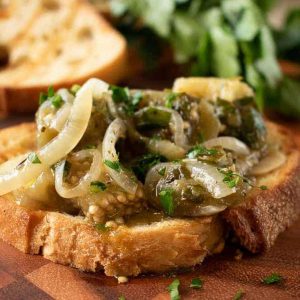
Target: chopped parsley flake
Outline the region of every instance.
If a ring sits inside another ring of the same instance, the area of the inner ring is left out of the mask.
[[[52,97],[51,98],[51,102],[54,107],[58,109],[59,108],[62,106],[63,102],[62,97],[59,95],[57,94]]]
[[[98,192],[106,190],[107,188],[106,184],[100,181],[93,181],[92,183],[91,181],[90,188],[91,192],[95,193],[99,193]]]
[[[262,283],[269,285],[272,284],[277,284],[282,282],[283,281],[283,277],[280,275],[276,273],[274,273],[262,279]]]
[[[131,95],[128,88],[124,88],[112,85],[108,88],[112,91],[112,98],[115,103],[122,104],[122,108],[125,113],[130,116],[132,116],[134,112],[138,109],[138,106],[141,101],[143,97],[142,91],[138,91]]]
[[[169,188],[161,190],[159,194],[160,202],[163,208],[164,212],[168,215],[172,215],[174,212],[175,207],[173,197],[173,190]]]
[[[233,188],[237,186],[241,179],[241,176],[239,174],[235,173],[231,170],[227,170],[219,169],[219,173],[220,171],[224,176],[225,174],[223,181],[229,188]]]
[[[96,149],[96,145],[90,144],[89,144],[85,146],[85,149]]]
[[[146,174],[151,168],[157,164],[162,162],[166,162],[168,160],[163,156],[156,154],[149,153],[142,156],[134,161],[132,167],[133,172],[134,172],[138,179],[144,182]]]
[[[171,92],[166,96],[166,100],[165,105],[167,108],[172,108],[173,104],[173,103],[176,99],[178,95],[178,93]]]
[[[235,295],[232,299],[233,300],[238,300],[242,299],[244,295],[244,291],[242,290],[238,290]]]
[[[71,88],[70,90],[71,94],[75,96],[77,92],[78,92],[81,87],[80,85],[76,84],[74,84]]]
[[[118,172],[122,171],[121,170],[121,166],[119,162],[120,161],[116,161],[106,160],[104,162],[105,165],[114,170]]]
[[[40,93],[39,99],[39,103],[40,105],[44,103],[44,102],[49,100],[54,107],[58,109],[59,108],[61,107],[64,101],[63,100],[61,96],[57,94],[55,94],[54,88],[51,86],[50,86],[47,93]]]
[[[259,188],[262,190],[267,190],[269,188],[267,186],[263,185],[262,184]]]
[[[192,280],[190,286],[191,288],[198,289],[202,288],[203,284],[203,281],[199,278],[195,278],[193,279]]]
[[[219,151],[216,149],[209,149],[201,145],[197,145],[194,147],[188,152],[187,157],[193,159],[193,158],[197,158],[199,156],[215,156],[219,154]]]
[[[180,296],[179,291],[180,282],[179,279],[175,279],[168,287],[167,290],[169,291],[171,300],[180,300]]]
[[[41,164],[41,162],[39,158],[36,153],[32,152],[34,153],[30,153],[27,158],[31,163],[36,164]]]
[[[166,171],[166,167],[162,167],[164,168],[160,168],[158,171],[158,174],[162,176],[164,176]]]
[[[105,232],[109,231],[110,228],[106,226],[107,225],[100,223],[98,223],[94,225],[95,229],[101,232]]]

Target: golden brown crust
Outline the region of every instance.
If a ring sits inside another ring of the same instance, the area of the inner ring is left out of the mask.
[[[3,80],[0,84],[0,113],[4,114],[12,112],[22,113],[35,111],[38,105],[38,101],[40,92],[45,92],[50,85],[57,89],[64,87],[68,88],[75,84],[81,84],[91,77],[96,77],[101,79],[110,83],[115,83],[123,77],[126,69],[127,61],[127,52],[125,39],[115,30],[108,23],[87,1],[81,0],[74,0],[69,2],[59,1],[61,6],[70,6],[70,12],[73,17],[70,30],[74,30],[73,35],[68,35],[68,30],[62,31],[67,28],[61,28],[61,32],[66,32],[61,34],[62,38],[58,42],[50,44],[45,49],[45,53],[39,53],[33,62],[8,65],[0,70],[0,76]],[[62,49],[65,43],[69,43],[70,47],[64,50],[72,56],[80,46],[80,40],[76,46],[72,44],[74,39],[78,34],[78,24],[82,18],[87,20],[89,19],[93,20],[93,24],[86,23],[90,26],[92,33],[90,38],[94,41],[93,48],[91,45],[91,53],[86,53],[85,60],[81,57],[77,58],[76,63],[72,62],[66,62],[69,57],[62,58],[52,54],[52,52],[58,51],[60,45]],[[14,48],[19,47],[22,52],[22,45],[27,44],[31,37],[30,28],[36,19],[42,15],[41,8],[37,7],[36,14],[32,17],[33,22],[28,22],[28,29],[22,28],[22,34],[6,45],[9,50],[13,53]],[[65,62],[58,65],[55,71],[47,71],[52,65],[60,60]],[[91,56],[98,55],[98,59],[94,61],[85,61]],[[114,45],[114,52],[107,48],[107,45]],[[36,39],[40,39],[41,33],[38,34]],[[38,71],[43,65],[45,70]],[[35,49],[26,49],[33,53]],[[17,71],[15,76],[9,73]],[[30,83],[25,83],[26,79],[30,79]],[[48,80],[42,80],[45,75]],[[82,68],[85,63],[88,67]],[[43,5],[37,1],[38,6]],[[11,78],[11,80],[4,80],[6,78]],[[47,72],[52,75],[48,77]],[[25,57],[29,53],[24,53]],[[50,56],[53,58],[47,60]],[[55,43],[55,47],[51,46]],[[39,59],[38,63],[35,61]]]
[[[219,216],[192,219],[173,219],[141,226],[121,226],[117,229],[104,233],[98,232],[92,225],[81,218],[55,212],[31,211],[17,205],[14,200],[7,197],[0,198],[0,238],[24,252],[34,254],[42,253],[44,257],[58,263],[73,266],[82,270],[93,271],[103,268],[107,275],[136,275],[147,272],[164,272],[175,268],[193,266],[202,262],[206,255],[222,242],[224,226]],[[294,175],[299,174],[300,164],[299,153],[286,141],[285,148],[288,158],[287,164],[279,170],[260,180],[260,184],[268,184],[269,190],[256,192],[245,204],[240,207],[229,209],[224,216],[234,229],[244,245],[253,252],[260,251],[269,247],[274,241],[279,232],[283,231],[295,218],[299,209],[299,179]],[[28,132],[27,139],[34,138],[34,124],[24,124],[0,131],[0,141],[5,141],[9,137],[17,142],[20,138],[19,132]],[[10,155],[5,155],[6,159],[29,149],[17,145],[9,147]]]
[[[282,232],[294,222],[300,213],[300,155],[296,146],[293,142],[293,138],[290,132],[280,126],[268,123],[268,126],[270,131],[278,133],[276,135],[281,142],[284,151],[287,155],[287,160],[284,166],[278,170],[260,178],[257,185],[268,185],[268,190],[256,192],[244,203],[236,207],[227,209],[223,215],[235,232],[241,243],[244,246],[250,251],[254,253],[261,252],[269,249],[274,243],[278,235]]]

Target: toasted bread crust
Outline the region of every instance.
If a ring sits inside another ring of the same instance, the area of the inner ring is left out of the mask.
[[[49,86],[59,89],[63,87],[68,88],[75,84],[81,84],[91,77],[96,77],[113,84],[123,78],[127,64],[127,56],[126,41],[94,8],[87,0],[60,1],[56,2],[62,7],[69,7],[69,12],[61,21],[61,27],[58,32],[54,30],[52,34],[48,34],[49,28],[45,29],[44,36],[49,39],[47,47],[43,47],[44,52],[38,51],[33,58],[29,58],[27,62],[12,62],[0,70],[0,113],[4,114],[13,112],[22,113],[35,111],[38,105],[39,94],[46,91]],[[42,42],[41,33],[33,36],[39,19],[47,18],[47,12],[42,8],[43,4],[39,1],[31,2],[32,10],[32,16],[24,26],[19,26],[19,34],[7,40],[2,41],[9,51],[12,59],[20,52],[25,57],[35,52],[34,45],[39,43],[30,43],[31,40]],[[82,29],[90,30],[90,37],[86,38],[75,43],[75,39]],[[90,38],[90,50],[88,53],[82,45]],[[11,15],[7,17],[7,21],[14,18],[14,8]],[[51,18],[56,19],[60,10],[57,10]],[[34,49],[23,49],[28,43]],[[87,25],[81,24],[82,19],[87,20]],[[22,10],[26,16],[26,11],[20,4]],[[73,61],[67,60],[74,55]],[[15,26],[22,24],[20,20]],[[84,49],[85,56],[81,56]],[[12,27],[8,29],[13,32]],[[57,68],[51,69],[54,65]],[[76,57],[77,49],[79,53]],[[43,27],[38,29],[42,31]]]
[[[0,238],[24,252],[34,254],[42,253],[44,257],[58,263],[69,265],[87,271],[94,271],[103,268],[106,274],[112,276],[126,275],[135,276],[141,273],[150,272],[164,272],[180,267],[189,267],[201,263],[206,255],[223,244],[224,224],[219,216],[188,219],[174,219],[157,222],[147,225],[127,226],[123,225],[114,230],[106,232],[99,232],[89,223],[80,217],[75,217],[56,212],[36,211],[31,211],[16,204],[10,195],[0,198]],[[287,164],[279,170],[261,180],[262,184],[268,185],[269,189],[265,191],[257,191],[241,206],[229,209],[225,212],[223,216],[236,232],[243,245],[253,252],[261,251],[270,247],[278,235],[282,231],[296,218],[299,207],[299,200],[300,192],[298,175],[300,170],[300,161],[299,154],[290,143],[286,143],[285,148],[288,158]],[[34,124],[24,124],[0,131],[0,141],[5,141],[9,135],[13,139],[18,140],[20,130],[29,133],[27,139],[33,139]],[[19,153],[28,151],[28,147],[9,147],[9,154],[0,156],[0,159],[4,160]],[[0,154],[6,149],[2,147]]]
[[[280,141],[284,151],[287,155],[287,160],[284,166],[272,173],[258,179],[258,185],[263,184],[268,186],[268,190],[256,192],[248,198],[246,202],[236,207],[230,208],[224,212],[223,216],[234,230],[242,245],[252,252],[256,253],[268,250],[274,243],[278,235],[282,232],[294,222],[300,213],[300,155],[296,146],[293,142],[293,138],[290,132],[280,126],[268,123],[268,128],[273,132],[277,131],[276,135]]]

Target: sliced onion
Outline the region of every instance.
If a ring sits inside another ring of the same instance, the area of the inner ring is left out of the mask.
[[[214,147],[216,146],[220,146],[225,149],[230,150],[242,156],[246,156],[250,154],[250,151],[247,145],[241,141],[236,138],[228,136],[221,136],[223,137],[219,137],[211,139],[205,142],[204,141],[204,146],[208,148]]]
[[[147,145],[149,151],[153,153],[157,153],[164,156],[165,157],[169,160],[182,159],[185,155],[186,151],[182,148],[176,145],[170,141],[168,140],[162,140],[150,139]]]
[[[201,183],[202,186],[206,188],[208,192],[212,195],[212,197],[217,199],[225,197],[232,194],[236,192],[236,188],[229,188],[223,181],[224,175],[219,172],[214,166],[197,161],[185,161],[187,169],[189,170],[193,179],[197,182]]]
[[[119,158],[115,148],[116,143],[119,138],[125,137],[126,129],[125,122],[118,118],[111,123],[107,129],[103,140],[102,153],[103,157],[103,161],[119,162]],[[138,188],[138,184],[132,174],[130,174],[122,169],[118,171],[111,168],[105,165],[107,171],[114,181],[121,187],[126,191],[131,194],[135,194]]]
[[[82,196],[88,193],[90,185],[92,181],[96,181],[99,177],[101,172],[100,166],[102,163],[102,159],[100,151],[96,149],[92,149],[88,150],[82,150],[74,154],[75,159],[84,159],[92,155],[93,159],[89,171],[81,178],[79,182],[75,187],[71,188],[66,187],[63,181],[64,175],[64,171],[66,160],[64,160],[56,167],[55,172],[55,187],[57,192],[61,197],[66,198],[73,198]]]
[[[30,153],[26,153],[26,154],[19,155],[5,162],[0,165],[0,175],[6,174],[6,173],[10,171],[14,168],[18,166],[21,162],[25,160],[29,154]]]
[[[58,93],[66,103],[70,103],[72,104],[74,100],[75,97],[70,93],[68,89],[62,88],[64,89],[60,89],[57,91],[57,95]]]
[[[177,111],[161,106],[155,106],[155,109],[163,111],[170,113],[171,117],[170,122],[170,127],[174,137],[174,143],[178,146],[183,148],[187,148],[188,146],[186,137],[184,133],[184,124],[183,120],[181,116]],[[150,107],[146,107],[136,112],[137,115],[141,114]]]
[[[65,103],[56,113],[54,118],[52,120],[50,126],[50,128],[52,128],[59,132],[61,131],[69,117],[70,113],[72,107],[70,103]]]
[[[286,162],[286,158],[285,154],[278,150],[272,150],[266,157],[259,161],[257,165],[253,167],[250,171],[250,174],[256,176],[265,174],[270,172],[280,167]]]
[[[91,79],[85,83],[76,95],[69,117],[62,131],[51,141],[36,152],[36,154],[41,162],[34,164],[27,159],[23,166],[19,169],[15,168],[5,174],[0,175],[0,196],[19,188],[37,178],[41,172],[56,163],[68,154],[78,143],[82,137],[87,127],[91,113],[92,108],[93,96],[100,96],[103,92],[108,90],[108,84],[100,80],[95,79]]]

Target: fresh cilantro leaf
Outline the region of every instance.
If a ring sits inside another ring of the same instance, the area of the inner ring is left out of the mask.
[[[235,295],[232,299],[233,300],[238,300],[242,299],[244,295],[244,291],[242,290],[238,290]]]
[[[106,226],[107,225],[100,223],[95,224],[95,229],[101,232],[106,232],[110,230],[110,228]]]
[[[63,100],[61,96],[57,94],[51,97],[51,102],[54,107],[57,108],[57,109],[61,107],[64,101]]]
[[[122,171],[121,170],[121,166],[119,162],[119,161],[104,160],[104,164],[110,168],[118,172]]]
[[[216,149],[209,149],[201,145],[197,145],[191,149],[187,154],[187,157],[192,159],[193,158],[197,158],[199,156],[215,156],[219,154],[219,151]]]
[[[85,146],[85,149],[96,149],[97,148],[96,145],[90,144],[89,144]]]
[[[110,85],[110,89],[112,92],[112,97],[114,102],[122,105],[122,108],[125,113],[130,116],[137,110],[138,106],[141,101],[143,97],[143,93],[140,91],[135,92],[133,95],[131,95],[128,88],[126,88]]]
[[[164,168],[160,168],[158,171],[158,174],[162,176],[164,176],[166,171],[166,167],[162,167]]]
[[[95,193],[99,193],[98,192],[106,190],[107,188],[106,184],[100,181],[93,181],[92,183],[91,181],[90,188],[91,192]]]
[[[160,203],[164,211],[167,215],[173,215],[175,207],[175,205],[173,197],[173,190],[169,188],[168,188],[160,191],[159,195],[160,201]]]
[[[41,164],[41,162],[39,158],[36,153],[33,152],[29,154],[27,158],[32,164]]]
[[[267,190],[269,188],[267,186],[263,185],[262,184],[259,188],[262,190]]]
[[[177,93],[172,92],[170,93],[166,96],[165,105],[168,108],[172,108],[173,103],[176,99],[178,95]]]
[[[180,282],[179,279],[175,279],[168,287],[167,290],[169,291],[171,300],[180,300],[180,296],[179,291]]]
[[[74,84],[71,88],[70,90],[71,94],[75,96],[81,87],[80,85],[76,84]]]
[[[224,175],[223,181],[229,188],[233,188],[236,187],[242,178],[242,176],[238,174],[233,172],[232,170],[222,169],[219,168],[218,171]]]
[[[116,103],[120,103],[124,102],[126,103],[129,99],[129,92],[128,88],[118,87],[119,86],[110,85],[109,89],[112,91],[112,97],[114,102]]]
[[[138,179],[144,182],[146,174],[151,168],[157,164],[162,162],[166,162],[168,160],[163,156],[156,154],[148,153],[139,158],[138,158],[133,162],[132,169]]]
[[[283,281],[283,277],[280,275],[276,273],[274,273],[262,279],[262,283],[269,285],[272,284],[277,284],[282,282]]]
[[[203,285],[203,281],[199,278],[193,278],[190,285],[191,288],[198,289],[202,288]]]
[[[54,87],[52,86],[51,85],[48,89],[48,96],[49,98],[54,96],[55,94]]]

